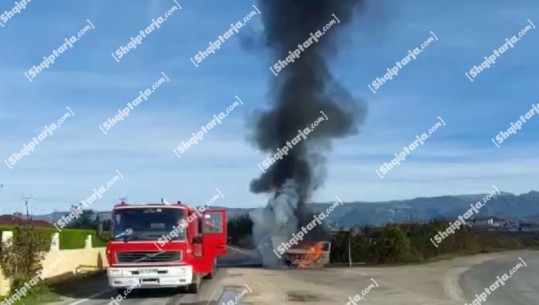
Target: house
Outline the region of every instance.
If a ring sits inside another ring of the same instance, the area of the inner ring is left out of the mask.
[[[30,220],[30,223],[24,216],[23,218],[20,214],[18,215],[0,215],[0,226],[9,226],[22,224],[27,223],[25,224],[31,223],[34,227],[53,228],[54,228],[53,224],[46,221],[40,220]]]
[[[539,230],[539,224],[535,223],[524,222],[520,222],[518,227],[518,231],[525,232],[538,232]]]
[[[496,217],[478,217],[468,222],[471,226],[472,228],[481,229],[501,229],[505,227],[506,221],[503,219]]]

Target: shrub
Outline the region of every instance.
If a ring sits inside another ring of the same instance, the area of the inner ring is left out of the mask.
[[[249,236],[252,236],[253,223],[249,216],[250,215],[242,215],[228,220],[227,227],[227,231],[229,238],[229,243],[233,245],[240,245],[240,241],[244,239]]]
[[[69,229],[63,229],[60,233],[60,249],[64,250],[71,249],[81,249],[85,247],[85,241],[87,235],[92,235],[92,247],[102,247],[106,246],[106,241],[99,239],[95,230]],[[54,228],[47,228],[37,227],[33,229],[37,230],[36,231],[48,236],[49,239],[51,239],[53,234],[59,232]],[[18,234],[15,230],[16,226],[0,226],[0,231],[14,231],[14,237]],[[106,233],[110,236],[110,232]]]
[[[15,291],[23,286],[24,283],[34,278],[41,271],[42,267],[41,263],[49,249],[51,240],[50,235],[45,232],[40,231],[33,227],[23,225],[14,228],[14,238],[0,244],[0,267],[5,277],[12,280],[12,291]]]
[[[390,224],[379,227],[362,227],[362,236],[352,237],[351,243],[353,263],[361,262],[375,264],[413,263],[442,258],[453,257],[457,255],[464,255],[512,249],[520,249],[526,247],[539,247],[539,237],[535,234],[527,234],[504,232],[491,232],[475,231],[467,227],[463,227],[451,234],[437,247],[430,240],[440,231],[444,231],[449,225],[448,220],[438,219],[427,223]],[[332,244],[331,263],[343,263],[348,262],[348,232],[340,231],[334,237]]]

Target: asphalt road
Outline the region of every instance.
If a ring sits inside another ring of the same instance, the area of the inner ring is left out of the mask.
[[[125,299],[120,299],[119,304],[126,305],[176,305],[180,304],[199,305],[213,305],[217,304],[216,300],[223,291],[219,285],[214,284],[214,279],[203,281],[202,288],[202,292],[198,294],[186,294],[179,289],[137,290],[127,294]],[[116,290],[111,290],[108,285],[106,274],[100,274],[89,278],[77,282],[79,283],[65,284],[56,292],[64,299],[60,302],[50,304],[57,305],[93,305],[116,304],[112,302],[112,298],[116,298],[119,294]]]
[[[136,290],[127,294],[118,304],[127,305],[215,305],[219,302],[226,302],[237,295],[237,288],[224,286],[221,282],[226,273],[224,269],[218,269],[214,278],[210,280],[203,280],[202,285],[202,291],[197,294],[187,294],[180,289]],[[69,281],[62,284],[55,288],[55,292],[61,296],[62,302],[51,303],[46,305],[94,305],[115,304],[111,298],[116,298],[119,294],[117,290],[109,288],[106,274],[102,273],[90,277]],[[230,266],[245,266],[249,267],[260,266],[260,263],[253,251],[245,250],[239,255],[234,255],[235,249],[231,248],[227,257],[219,259],[218,268]]]
[[[376,280],[376,287],[366,295],[367,303],[385,305],[391,304],[408,305],[428,304],[433,305],[459,305],[472,304],[476,294],[481,293],[518,264],[523,266],[515,272],[501,285],[490,293],[485,300],[474,304],[489,305],[539,305],[539,252],[526,251],[520,252],[481,255],[472,257],[464,257],[427,264],[394,267],[328,268],[321,270],[271,270],[256,268],[257,260],[250,255],[242,261],[239,257],[233,257],[225,264],[230,267],[220,269],[214,279],[203,281],[202,292],[198,294],[185,294],[179,290],[145,290],[133,292],[118,304],[125,305],[217,305],[228,301],[220,297],[232,299],[238,295],[238,289],[248,285],[250,291],[238,304],[295,304],[299,302],[306,304],[345,304],[349,296],[357,295]],[[118,295],[117,290],[110,290],[105,273],[88,278],[69,281],[59,286],[56,292],[63,297],[62,302],[49,305],[93,305],[116,304],[110,300]]]
[[[476,298],[475,295],[484,292],[487,296],[485,301],[481,300],[481,305],[532,305],[539,304],[539,255],[535,253],[528,253],[522,256],[516,255],[512,255],[508,257],[488,261],[472,267],[461,275],[460,282],[462,291],[466,300],[470,303]],[[489,287],[506,273],[509,277],[510,270],[516,267],[520,263],[522,267],[517,270],[503,285],[499,282],[499,288],[493,287],[492,292],[489,288],[490,296],[484,289]],[[518,258],[522,258],[523,262]]]

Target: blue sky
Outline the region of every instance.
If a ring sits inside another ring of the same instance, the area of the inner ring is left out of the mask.
[[[253,112],[268,106],[268,81],[275,76],[268,70],[274,61],[259,43],[263,26],[257,16],[197,68],[188,60],[252,10],[253,1],[179,1],[183,8],[172,16],[118,63],[110,55],[173,5],[172,1],[33,1],[0,29],[0,153],[3,161],[43,131],[44,126],[60,118],[69,106],[76,114],[11,169],[0,166],[0,187],[1,214],[25,210],[21,196],[32,196],[30,213],[38,214],[64,210],[91,195],[94,189],[106,183],[118,170],[125,176],[91,207],[107,211],[122,195],[134,202],[157,202],[161,197],[200,205],[213,197],[217,187],[225,198],[215,204],[233,207],[250,207],[264,205],[268,196],[251,194],[248,189],[249,181],[261,173],[257,165],[266,157],[249,144],[246,123]],[[376,201],[438,195],[488,192],[493,184],[505,192],[522,193],[537,189],[538,141],[539,117],[531,120],[498,149],[490,140],[539,102],[538,63],[539,31],[533,30],[472,83],[463,74],[528,24],[528,19],[539,25],[539,3],[531,1],[407,1],[371,0],[341,39],[340,54],[330,63],[334,77],[368,105],[368,116],[358,135],[334,142],[328,163],[328,176],[325,186],[315,194],[313,201],[331,201],[336,195],[344,200]],[[171,150],[233,102],[237,94],[245,103],[179,160]],[[436,122],[439,115],[447,124],[382,180],[374,171]],[[171,79],[106,135],[97,127],[160,77],[162,71]],[[374,95],[366,86],[429,37],[431,30],[439,38]],[[24,76],[25,72],[86,25],[87,18],[96,26],[31,82]],[[2,1],[0,12],[12,9],[15,1]]]

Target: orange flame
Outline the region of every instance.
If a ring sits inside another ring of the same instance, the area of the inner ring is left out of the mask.
[[[310,268],[316,266],[317,261],[320,259],[323,254],[324,246],[324,244],[320,242],[309,248],[309,252],[303,256],[304,261],[298,263],[298,268],[301,269],[305,269]]]

